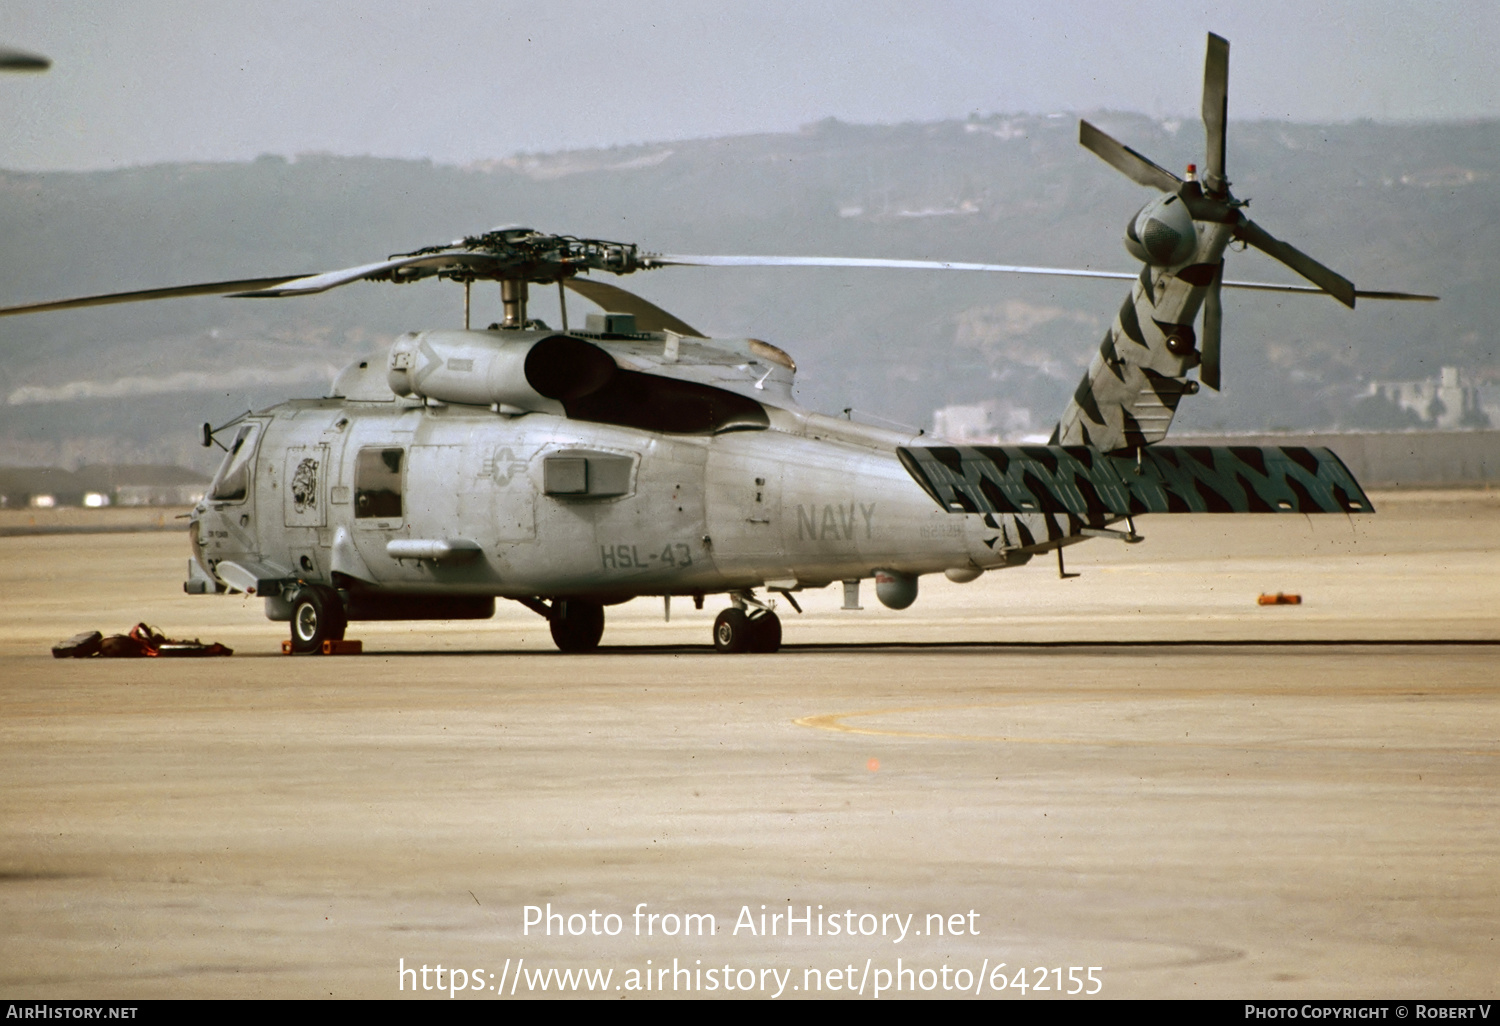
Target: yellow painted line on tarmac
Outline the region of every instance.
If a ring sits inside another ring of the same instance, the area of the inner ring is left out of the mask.
[[[1427,746],[1404,746],[1397,744],[1356,745],[1296,744],[1229,740],[1195,742],[1170,738],[1149,739],[1036,737],[925,731],[855,726],[844,721],[849,719],[893,715],[927,714],[987,709],[1010,709],[1042,705],[1064,705],[1101,701],[1097,697],[1021,702],[951,706],[905,707],[814,715],[793,719],[793,725],[854,735],[936,740],[953,740],[1015,744],[1117,748],[1161,747],[1168,745],[1179,748],[1228,749],[1251,751],[1384,753],[1399,754],[1432,754],[1500,758],[1500,748],[1476,749],[1455,749]],[[1455,689],[1456,693],[1493,693],[1480,689]]]

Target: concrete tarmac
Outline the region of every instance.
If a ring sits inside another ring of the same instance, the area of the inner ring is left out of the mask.
[[[840,611],[838,589],[803,594],[801,618],[781,604],[787,647],[777,656],[717,656],[707,645],[716,603],[676,602],[666,623],[660,598],[612,608],[601,653],[571,658],[553,652],[543,620],[508,602],[490,622],[353,625],[365,656],[291,659],[277,654],[285,626],[264,621],[257,601],[181,594],[186,539],[174,533],[0,536],[0,993],[8,997],[442,997],[490,1000],[568,986],[549,970],[589,970],[595,996],[875,996],[999,996],[1045,998],[1097,987],[1100,997],[1496,997],[1500,876],[1500,495],[1472,492],[1379,496],[1374,517],[1145,517],[1141,546],[1095,541],[1068,553],[1069,581],[1041,561],[960,586],[929,578],[911,610]],[[122,632],[140,620],[237,649],[218,660],[53,661],[48,646],[82,629]],[[1300,592],[1302,606],[1257,606],[1259,592]]]

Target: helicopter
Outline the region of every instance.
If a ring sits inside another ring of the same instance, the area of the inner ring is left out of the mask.
[[[288,622],[293,653],[328,651],[353,621],[487,619],[503,597],[546,617],[555,646],[569,654],[598,648],[608,606],[644,596],[691,598],[699,610],[709,594],[729,597],[711,632],[717,651],[773,653],[782,645],[775,595],[800,612],[797,593],[843,583],[845,608],[859,608],[860,583],[873,577],[877,599],[894,610],[911,606],[927,573],[962,583],[1054,551],[1064,577],[1063,548],[1098,537],[1138,543],[1135,517],[1159,512],[1366,513],[1374,507],[1339,458],[1327,448],[1162,445],[1182,397],[1221,386],[1222,288],[1327,294],[1352,309],[1357,299],[1434,300],[1432,295],[1365,291],[1248,219],[1225,174],[1228,41],[1209,34],[1202,105],[1208,148],[1201,177],[1192,164],[1181,178],[1081,120],[1080,144],[1156,195],[1128,221],[1124,240],[1138,273],[870,258],[656,254],[632,244],[505,227],[351,268],[93,296],[0,309],[1,316],[85,306],[202,295],[273,299],[316,294],[357,281],[451,280],[464,288],[464,329],[406,332],[383,354],[350,363],[323,398],[295,399],[203,429],[202,444],[226,449],[222,464],[190,516],[187,593],[259,596],[269,620]],[[1061,275],[1130,280],[1131,289],[1046,445],[963,446],[806,410],[793,399],[796,361],[761,339],[713,339],[648,301],[592,274],[628,274],[672,267],[822,266]],[[1224,251],[1236,241],[1285,263],[1310,286],[1224,280]],[[504,319],[481,330],[469,326],[473,283],[498,282]],[[562,324],[555,329],[528,314],[531,287],[557,287]],[[601,307],[579,326],[568,324],[569,291]]]

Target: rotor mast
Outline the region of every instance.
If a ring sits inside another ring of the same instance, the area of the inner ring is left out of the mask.
[[[503,318],[500,327],[504,329],[518,330],[526,328],[527,318],[528,282],[522,278],[503,278],[500,282],[500,290],[503,309]]]

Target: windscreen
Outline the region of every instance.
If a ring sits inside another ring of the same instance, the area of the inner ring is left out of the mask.
[[[247,498],[250,485],[257,440],[261,425],[257,422],[248,422],[240,426],[220,468],[209,490],[210,499],[223,502],[241,502]]]

